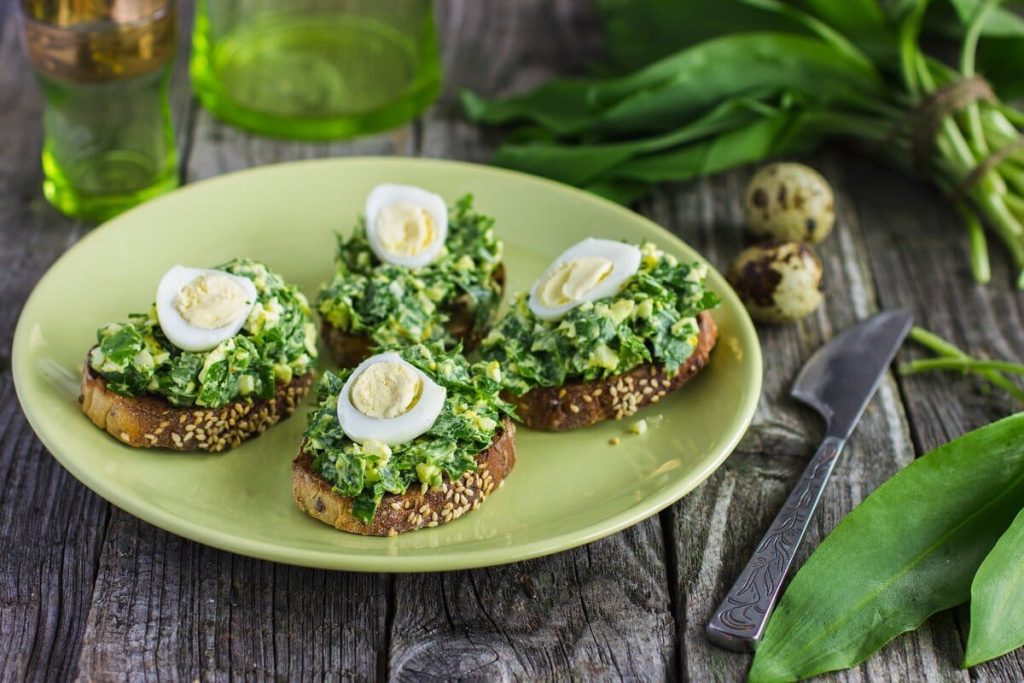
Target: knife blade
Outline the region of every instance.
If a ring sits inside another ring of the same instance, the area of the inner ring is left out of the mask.
[[[708,623],[706,633],[711,642],[721,647],[738,651],[753,651],[762,636],[770,614],[779,596],[785,578],[837,459],[912,325],[912,315],[904,309],[880,313],[841,333],[814,354],[798,375],[791,393],[793,397],[809,405],[822,415],[826,423],[825,437],[748,563]]]
[[[795,380],[791,395],[815,409],[827,421],[826,435],[848,438],[885,374],[912,325],[912,316],[908,310],[894,310],[880,313],[844,331],[812,355]]]

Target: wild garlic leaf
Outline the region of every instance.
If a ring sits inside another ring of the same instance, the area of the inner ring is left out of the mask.
[[[914,629],[935,612],[963,603],[970,597],[972,577],[1024,504],[1024,412],[973,431],[923,456],[883,484],[841,522],[797,573],[771,618],[749,674],[749,680],[761,683],[794,680],[858,665],[895,636]]]
[[[964,667],[970,667],[1002,655],[1024,645],[1024,531],[1024,511],[1022,511],[999,540],[979,568],[971,587],[971,616],[969,636],[965,656]]]

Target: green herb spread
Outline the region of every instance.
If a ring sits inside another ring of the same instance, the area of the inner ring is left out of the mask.
[[[451,310],[458,302],[465,301],[473,312],[475,329],[483,329],[492,319],[500,300],[500,287],[493,277],[502,257],[502,244],[494,234],[494,218],[477,213],[472,207],[472,195],[465,195],[449,211],[448,234],[445,247],[435,261],[417,270],[379,262],[367,242],[365,219],[361,216],[351,237],[338,236],[336,272],[333,278],[319,293],[317,307],[326,322],[337,329],[354,334],[369,336],[380,348],[391,348],[411,343],[440,341],[450,348],[457,342],[445,327]]]
[[[384,493],[403,494],[410,485],[439,486],[445,474],[454,482],[467,471],[476,470],[475,456],[489,446],[499,430],[503,417],[511,413],[511,406],[498,398],[501,375],[497,363],[478,363],[471,365],[457,352],[448,353],[438,343],[408,346],[399,352],[401,356],[447,390],[447,396],[438,419],[428,431],[407,443],[389,447],[374,441],[362,446],[348,438],[337,420],[338,395],[353,370],[344,370],[337,374],[327,371],[317,383],[319,406],[309,415],[303,448],[313,456],[314,471],[331,484],[335,493],[354,498],[353,513],[358,520],[370,523]]]
[[[642,364],[652,362],[664,365],[668,372],[675,372],[697,348],[699,331],[696,315],[717,305],[720,298],[706,287],[707,268],[700,264],[680,264],[674,256],[665,253],[649,242],[640,246],[642,257],[639,269],[617,296],[581,304],[558,320],[546,321],[537,319],[527,306],[528,293],[520,294],[509,312],[482,342],[481,352],[484,358],[500,363],[506,388],[519,395],[537,386],[561,386],[569,379],[592,380],[626,372]]]
[[[287,285],[281,277],[257,261],[237,259],[215,268],[252,280],[257,289],[257,301],[240,333],[206,352],[184,352],[169,342],[159,326],[155,304],[147,313],[131,314],[127,323],[110,323],[97,332],[98,343],[89,356],[90,367],[107,380],[107,389],[126,396],[152,394],[163,396],[174,407],[198,406],[216,408],[240,397],[270,398],[275,394],[275,384],[290,382],[293,377],[305,374],[313,368],[317,357],[316,330],[306,298],[295,286]]]

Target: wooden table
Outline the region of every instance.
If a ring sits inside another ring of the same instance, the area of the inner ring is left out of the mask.
[[[848,151],[833,148],[809,160],[832,181],[837,193],[838,229],[819,249],[827,270],[827,302],[817,314],[797,325],[760,329],[766,365],[764,394],[752,427],[735,453],[705,484],[661,514],[615,536],[561,554],[509,566],[442,574],[382,575],[315,571],[245,558],[183,540],[116,509],[80,485],[51,458],[27,425],[16,400],[10,369],[10,343],[20,306],[51,262],[92,227],[62,218],[47,205],[40,193],[41,99],[18,40],[13,0],[0,0],[0,598],[0,679],[203,679],[342,676],[355,679],[550,678],[740,680],[751,658],[708,646],[702,627],[780,505],[820,437],[816,417],[787,398],[788,385],[808,355],[841,329],[881,308],[909,306],[923,325],[977,354],[1024,359],[1024,297],[1009,286],[1011,274],[1000,250],[994,250],[994,284],[981,288],[970,281],[965,234],[938,193]],[[343,143],[295,144],[254,137],[216,122],[190,98],[181,57],[173,100],[185,183],[252,166],[295,159],[360,154],[413,155],[487,161],[500,136],[461,121],[455,94],[463,86],[488,94],[516,92],[558,73],[577,71],[601,46],[587,2],[444,0],[438,3],[445,60],[446,94],[424,117],[388,134]],[[1003,394],[982,394],[973,380],[943,375],[886,379],[853,437],[810,529],[814,545],[856,504],[916,455],[1015,409]],[[916,633],[900,638],[841,680],[1023,680],[1024,658],[1019,652],[967,672],[958,669],[966,636],[966,611],[940,613]],[[739,196],[751,170],[743,169],[694,184],[665,187],[637,208],[725,267],[743,244]]]

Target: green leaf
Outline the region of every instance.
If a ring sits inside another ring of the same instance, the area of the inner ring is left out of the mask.
[[[799,112],[783,112],[701,142],[657,154],[641,157],[618,166],[609,174],[610,178],[651,183],[665,181],[685,181],[774,156],[808,151],[818,145],[819,138],[803,128]],[[806,134],[796,134],[803,129]]]
[[[606,68],[621,72],[634,70],[675,52],[681,48],[731,32],[760,30],[781,31],[803,31],[802,27],[787,17],[739,2],[723,0],[712,2],[704,0],[597,0],[595,5],[606,36]]]
[[[1024,611],[1020,608],[1024,602],[1024,512],[1022,511],[1003,535],[981,565],[974,579],[971,589],[971,619],[969,636],[965,655],[964,666],[969,667],[1002,655],[1024,645]]]
[[[857,665],[897,635],[916,628],[933,613],[963,603],[970,596],[971,581],[981,563],[1024,504],[1024,412],[971,432],[921,457],[876,490],[838,525],[797,573],[770,620],[749,674],[751,682],[790,681]]]
[[[574,185],[583,185],[625,161],[640,154],[653,152],[730,130],[763,116],[765,105],[756,98],[741,97],[727,100],[703,116],[669,133],[628,142],[600,144],[507,144],[502,146],[492,161],[495,165],[540,175]]]
[[[880,75],[869,65],[838,51],[825,40],[783,33],[760,32],[729,35],[690,47],[625,77],[605,80],[555,80],[543,85],[531,92],[488,104],[471,93],[463,93],[463,103],[468,117],[480,123],[499,124],[530,121],[563,136],[585,132],[601,135],[664,131],[679,127],[719,105],[723,99],[764,91],[767,87],[813,94],[818,102],[886,99],[887,93]]]

